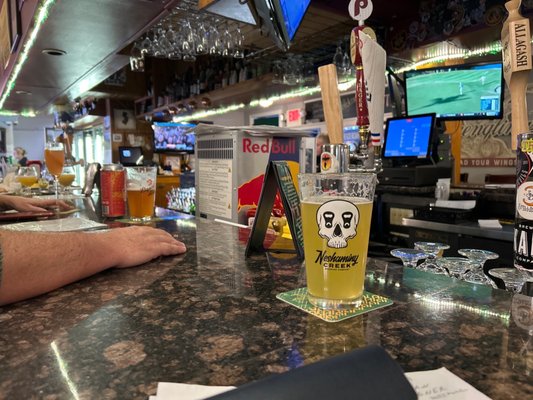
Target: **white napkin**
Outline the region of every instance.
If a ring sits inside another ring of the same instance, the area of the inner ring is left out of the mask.
[[[502,225],[500,223],[497,219],[480,219],[479,218],[478,223],[481,228],[502,229]]]
[[[234,386],[207,386],[191,384],[174,383],[166,382],[159,382],[158,384],[156,396],[150,396],[149,400],[200,400],[234,389]]]
[[[435,370],[412,372],[405,373],[405,375],[415,390],[418,396],[418,400],[489,400],[491,399],[469,384],[445,368],[443,367]]]
[[[476,200],[436,200],[435,205],[435,206],[445,208],[460,209],[465,210],[472,209],[474,208],[476,204]]]

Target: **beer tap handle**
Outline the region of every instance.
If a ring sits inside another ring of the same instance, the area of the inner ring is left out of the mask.
[[[530,30],[529,19],[522,17],[519,12],[521,0],[510,0],[504,4],[509,13],[507,18],[504,22],[501,34],[502,42],[502,53],[504,77],[511,96],[511,113],[512,149],[517,150],[517,138],[520,133],[529,133],[529,129],[527,105],[526,93],[530,70],[532,69],[532,58],[530,39],[531,39]]]

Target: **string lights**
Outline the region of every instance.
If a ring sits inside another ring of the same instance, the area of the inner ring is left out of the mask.
[[[7,98],[8,98],[15,86],[15,83],[24,65],[28,59],[29,53],[35,42],[42,26],[48,17],[49,10],[57,0],[45,0],[42,5],[37,11],[33,27],[30,32],[17,61],[6,84],[4,91],[0,99],[0,112],[5,113],[2,109]],[[35,116],[34,112],[28,111],[20,112],[20,115],[27,116]]]

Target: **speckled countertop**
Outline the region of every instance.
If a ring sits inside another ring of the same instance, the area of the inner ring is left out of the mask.
[[[300,262],[288,255],[262,254],[244,259],[246,230],[208,221],[192,220],[164,221],[164,228],[177,233],[190,249],[184,256],[162,259],[136,268],[108,271],[37,298],[0,308],[0,399],[145,399],[156,392],[157,382],[163,381],[218,385],[238,385],[370,344],[380,344],[407,371],[427,370],[444,366],[493,399],[524,399],[533,397],[533,338],[524,327],[524,317],[530,310],[517,311],[517,299],[507,292],[468,284],[375,260],[369,261],[366,290],[392,298],[394,305],[338,323],[326,323],[276,299],[276,294],[304,285],[304,275]]]

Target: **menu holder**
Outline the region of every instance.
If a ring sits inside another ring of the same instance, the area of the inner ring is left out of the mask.
[[[302,260],[304,256],[303,245],[303,231],[301,219],[300,203],[297,191],[294,185],[289,167],[286,161],[270,161],[267,166],[261,192],[251,233],[249,237],[245,253],[246,258],[254,252],[265,252],[264,242],[274,203],[279,188],[279,190],[287,221],[293,241],[296,254]]]

